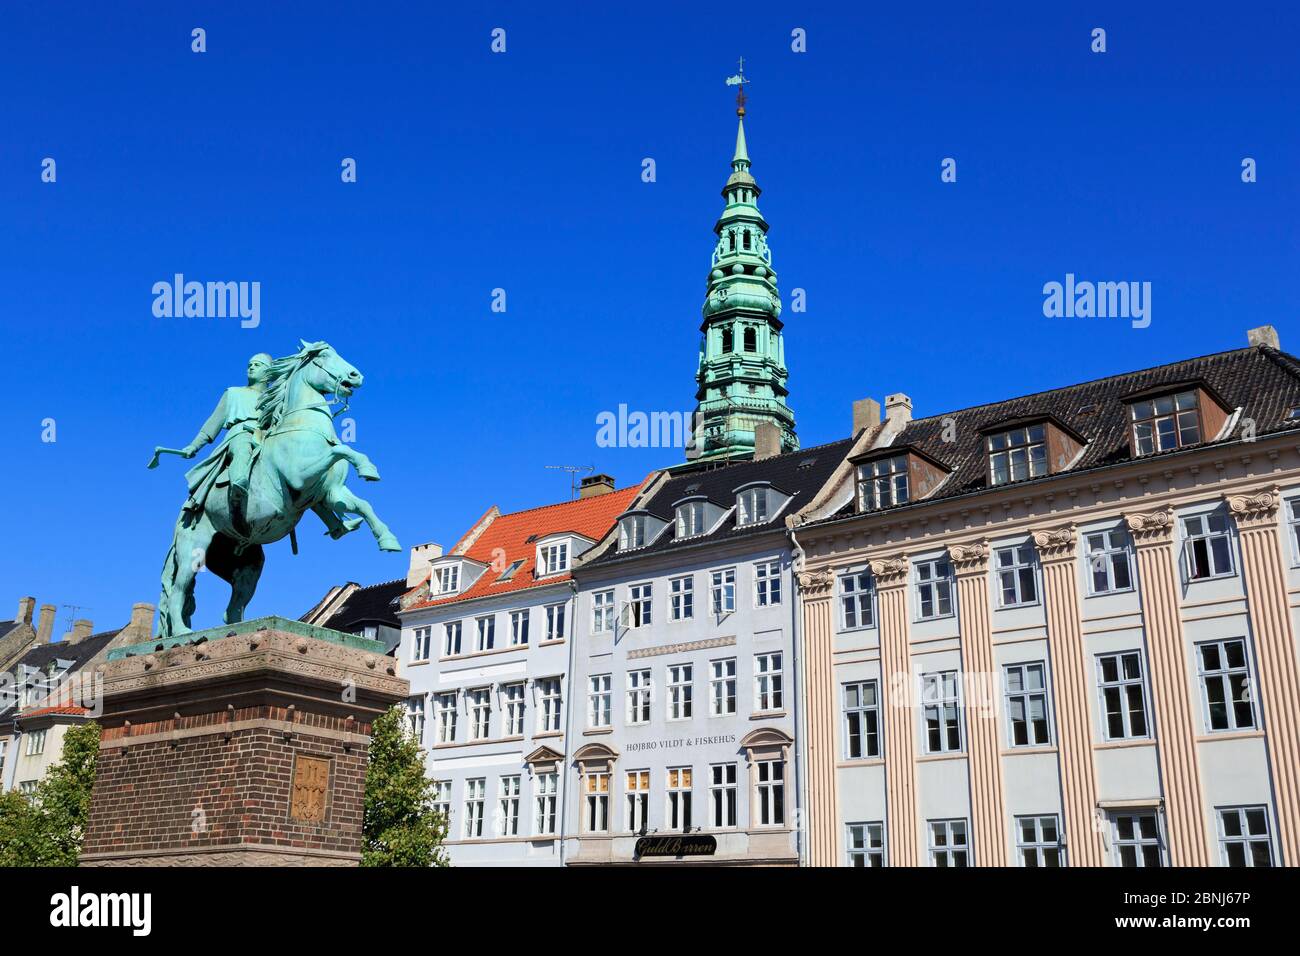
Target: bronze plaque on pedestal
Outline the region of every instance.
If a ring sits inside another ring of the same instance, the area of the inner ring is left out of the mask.
[[[325,818],[330,777],[330,763],[329,759],[299,754],[295,756],[291,795],[290,818],[310,823],[322,823]]]

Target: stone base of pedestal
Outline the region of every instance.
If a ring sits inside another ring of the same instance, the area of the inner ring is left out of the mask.
[[[376,642],[279,618],[263,618],[189,635],[190,643],[156,642],[112,651],[104,675],[103,731],[81,866],[349,866],[360,861],[365,777],[371,724],[376,716],[408,695],[409,686]]]

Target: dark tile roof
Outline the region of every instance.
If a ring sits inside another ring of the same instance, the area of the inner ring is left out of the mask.
[[[396,606],[394,601],[408,590],[405,578],[357,588],[329,618],[320,622],[320,626],[348,633],[366,624],[382,624],[401,629],[401,623],[395,614]]]
[[[1088,441],[1085,450],[1066,473],[1123,463],[1133,459],[1128,406],[1123,399],[1133,393],[1200,380],[1227,403],[1230,411],[1240,407],[1243,411],[1224,440],[1240,437],[1244,419],[1253,420],[1256,436],[1300,428],[1300,420],[1288,419],[1289,410],[1300,405],[1300,359],[1272,348],[1260,346],[1218,353],[980,406],[914,420],[895,439],[891,447],[912,445],[952,470],[950,476],[927,501],[975,493],[989,488],[987,459],[981,430],[1004,421],[1050,415]],[[852,502],[825,521],[855,513]],[[947,419],[954,423],[948,433],[956,438],[952,442],[942,440]],[[1159,459],[1177,451],[1144,456],[1144,460]],[[1020,482],[1024,484],[1049,480],[1053,475]]]
[[[24,666],[46,673],[50,664],[57,659],[72,661],[69,673],[79,670],[105,648],[121,629],[91,635],[76,644],[70,644],[65,641],[61,641],[35,646],[14,663],[12,670],[16,679],[20,669]],[[11,706],[0,712],[0,725],[7,724],[14,715],[16,708]]]
[[[19,622],[13,621],[7,621],[5,622],[0,622],[0,638],[2,638],[18,625]]]
[[[784,529],[784,518],[805,506],[826,481],[852,447],[853,439],[847,438],[838,441],[756,461],[744,461],[715,466],[704,465],[674,473],[640,508],[669,522],[669,527],[650,545],[626,551],[618,551],[617,543],[589,562],[587,567],[598,567],[618,560],[657,554],[703,543],[718,544]],[[693,536],[680,542],[675,540],[674,503],[686,497],[702,496],[726,510],[735,507],[736,489],[754,482],[769,482],[776,490],[793,497],[778,514],[765,523],[737,527],[734,511],[710,534]],[[617,525],[610,533],[617,536]]]

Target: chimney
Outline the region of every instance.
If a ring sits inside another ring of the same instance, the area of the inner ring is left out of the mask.
[[[613,478],[606,474],[593,474],[582,479],[580,485],[579,498],[583,499],[607,494],[615,490],[615,483]]]
[[[1250,347],[1266,346],[1276,349],[1280,349],[1280,341],[1276,329],[1270,325],[1265,325],[1248,330],[1248,343]]]
[[[430,542],[412,547],[410,551],[410,560],[408,568],[407,587],[414,587],[421,583],[432,561],[442,556],[443,550],[440,544]]]
[[[754,460],[756,461],[778,456],[781,452],[781,431],[776,424],[769,422],[763,422],[756,426],[754,436]]]
[[[30,596],[25,596],[20,598],[18,606],[18,613],[14,620],[18,623],[25,624],[31,626],[35,604],[35,598]]]
[[[69,644],[78,644],[92,633],[93,625],[91,620],[83,619],[78,619],[73,622],[73,626],[71,631],[64,635],[63,641]]]
[[[37,644],[49,644],[52,638],[56,609],[54,605],[41,605],[37,633]]]
[[[135,639],[139,641],[147,640],[151,635],[156,608],[153,604],[141,602],[133,604],[131,616],[127,628]]]
[[[912,401],[907,395],[900,393],[886,396],[885,404],[886,408],[886,421],[901,425],[905,425],[912,420]]]
[[[879,403],[869,397],[853,402],[853,419],[852,434],[856,436],[864,429],[878,426],[881,420]]]

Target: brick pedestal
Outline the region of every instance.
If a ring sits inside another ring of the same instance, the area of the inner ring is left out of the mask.
[[[376,716],[409,694],[409,683],[395,676],[395,663],[376,642],[277,618],[262,618],[187,636],[197,643],[139,645],[113,651],[104,674],[103,732],[81,865],[356,865],[360,860],[364,787],[371,723]]]

